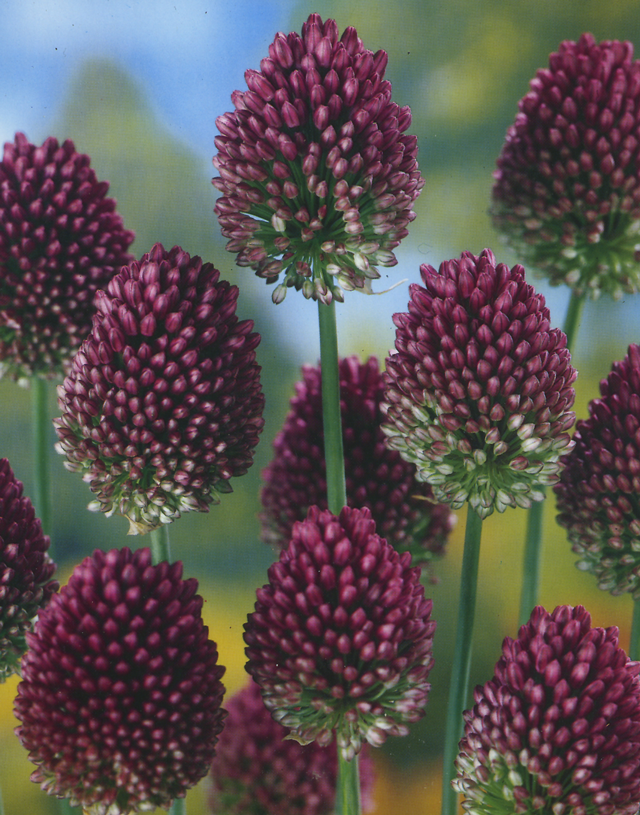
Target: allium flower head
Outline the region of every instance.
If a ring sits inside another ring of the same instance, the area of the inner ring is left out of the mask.
[[[219,494],[231,491],[228,479],[245,473],[251,464],[262,426],[263,397],[255,351],[261,337],[252,331],[253,321],[239,321],[235,314],[238,289],[219,279],[219,272],[211,265],[177,247],[167,251],[159,243],[140,260],[123,269],[96,298],[98,311],[91,333],[74,359],[72,370],[58,390],[61,418],[56,421],[60,452],[67,456],[66,468],[80,472],[98,498],[89,508],[125,515],[131,523],[130,534],[143,533],[173,520],[188,510],[206,511],[209,503],[219,501]]]
[[[0,683],[16,670],[20,658],[26,650],[25,634],[30,631],[33,619],[58,588],[58,582],[51,579],[56,567],[47,553],[50,541],[43,533],[40,521],[35,517],[34,508],[29,498],[23,495],[23,484],[16,479],[7,459],[3,458],[0,462]]]
[[[549,58],[549,68],[539,70],[519,106],[519,113],[508,131],[495,174],[492,215],[497,229],[525,262],[543,271],[553,285],[567,283],[578,295],[587,292],[595,299],[602,291],[616,298],[640,290],[640,61],[634,60],[631,42],[607,41],[598,44],[590,34],[583,34],[577,42],[565,41]]]
[[[589,406],[589,418],[578,421],[573,438],[575,446],[565,460],[559,483],[555,487],[559,512],[558,523],[567,529],[573,551],[581,555],[577,566],[596,575],[599,587],[614,594],[631,592],[636,599],[640,597],[640,345],[630,345],[625,359],[614,363],[609,376],[600,383],[601,398],[592,400]]]
[[[97,550],[74,570],[72,577],[41,614],[32,634],[27,634],[29,649],[22,663],[23,680],[19,685],[14,711],[21,724],[15,731],[37,767],[31,778],[50,794],[69,799],[72,805],[80,805],[88,815],[124,815],[168,806],[208,772],[225,713],[220,709],[224,688],[220,679],[225,669],[217,664],[217,651],[201,618],[202,598],[196,594],[197,580],[182,578],[182,563],[152,565],[150,550],[146,548],[132,552],[126,548],[105,553]]]
[[[134,238],[133,232],[124,229],[121,217],[115,211],[116,201],[106,196],[109,184],[97,180],[88,156],[76,152],[73,142],[67,139],[61,146],[52,136],[39,147],[29,143],[23,134],[17,133],[14,142],[5,143],[3,159],[0,163],[0,376],[7,373],[15,379],[24,379],[36,374],[50,379],[67,371],[71,357],[90,330],[94,296],[122,266],[134,258],[126,251]]]
[[[618,644],[618,628],[592,628],[590,616],[583,607],[559,606],[551,614],[540,607],[535,608],[528,623],[522,627],[516,640],[506,637],[493,679],[474,691],[475,706],[464,714],[465,727],[457,762],[458,776],[453,785],[464,795],[463,808],[474,815],[548,813],[552,815],[636,815],[640,801],[640,663],[630,661]]]
[[[400,551],[411,550],[414,564],[428,561],[442,554],[447,537],[456,519],[447,505],[433,503],[431,487],[415,480],[415,466],[401,458],[398,452],[388,448],[380,426],[383,418],[380,408],[384,385],[378,361],[373,357],[362,363],[354,356],[340,360],[339,370],[347,500],[349,506],[369,507],[378,532]],[[321,380],[320,367],[303,366],[303,379],[298,383],[283,428],[274,441],[274,458],[263,473],[262,506],[262,533],[265,541],[281,548],[288,544],[294,522],[304,519],[311,505],[327,508],[326,489],[326,467],[324,457]]]
[[[389,445],[417,466],[417,477],[431,484],[436,499],[458,508],[468,501],[481,518],[514,505],[527,507],[544,496],[539,487],[557,482],[561,456],[572,447],[567,431],[576,420],[573,411],[575,370],[571,366],[565,335],[559,329],[551,329],[545,299],[526,283],[523,266],[498,264],[490,250],[485,250],[477,257],[465,251],[459,259],[442,262],[439,271],[428,265],[420,266],[424,287],[413,283],[408,313],[395,315],[397,353],[387,358],[386,422],[383,426]]]
[[[366,50],[353,27],[347,28],[340,38],[335,20],[322,21],[318,14],[310,14],[299,35],[278,33],[259,69],[245,72],[248,91],[232,93],[235,110],[219,117],[216,123],[221,134],[215,141],[218,152],[213,162],[220,175],[212,181],[222,195],[215,207],[224,236],[230,239],[226,249],[237,253],[237,264],[249,267],[272,284],[282,276],[284,281],[274,290],[273,302],[281,302],[292,285],[307,297],[329,302],[334,297],[342,301],[342,290],[370,290],[370,280],[381,277],[376,267],[396,265],[393,251],[407,233],[407,225],[415,216],[411,208],[424,183],[417,166],[417,138],[404,134],[412,121],[409,107],[401,108],[391,100],[391,84],[384,77],[388,54]]]
[[[338,763],[335,742],[324,748],[314,742],[305,746],[287,737],[287,730],[275,721],[264,704],[259,686],[253,681],[225,703],[228,715],[216,749],[216,755],[211,768],[212,787],[209,801],[211,812],[217,815],[329,815],[334,812]],[[359,766],[362,796],[366,805],[373,783],[373,768],[366,748]]]
[[[412,568],[410,553],[399,554],[377,534],[369,510],[344,507],[338,517],[312,506],[305,521],[294,524],[291,542],[269,570],[269,583],[257,592],[257,603],[245,626],[247,670],[262,689],[263,698],[272,715],[302,743],[330,744],[335,733],[341,751],[347,760],[360,751],[364,740],[377,747],[390,735],[407,735],[407,724],[422,718],[430,686],[427,681],[432,662],[432,640],[436,624],[430,620],[432,603],[424,597],[419,568]]]

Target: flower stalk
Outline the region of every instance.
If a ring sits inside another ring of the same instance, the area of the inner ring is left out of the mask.
[[[523,572],[520,604],[519,625],[526,624],[533,609],[538,604],[538,589],[540,581],[542,550],[542,542],[543,520],[545,502],[541,501],[533,504],[528,511],[523,562]],[[563,329],[567,339],[567,347],[570,352],[579,328],[582,313],[587,297],[572,290]],[[542,491],[546,493],[545,487],[541,487]]]
[[[51,427],[48,408],[48,388],[46,380],[38,376],[33,376],[31,380],[31,394],[34,470],[34,504],[44,532],[51,538],[52,529],[51,510],[51,494],[49,477],[50,457],[50,450],[48,440],[48,434]],[[49,554],[53,554],[50,545]]]
[[[477,583],[482,526],[482,519],[470,505],[467,512],[464,549],[460,585],[458,617],[446,723],[443,763],[442,815],[456,815],[458,797],[451,784],[455,774],[454,764],[463,727],[462,713],[465,708],[469,681],[477,587]]]
[[[324,441],[327,483],[327,497],[329,510],[337,515],[347,502],[340,401],[339,364],[335,301],[326,304],[319,301],[318,308],[322,380],[322,394]],[[357,756],[348,762],[338,750],[338,776],[336,792],[336,815],[358,815],[361,811],[358,762]]]
[[[340,403],[339,364],[335,305],[333,301],[328,304],[319,303],[318,308],[322,380],[322,394],[324,441],[327,481],[328,509],[337,515],[346,503],[346,487],[344,467],[344,457]]]
[[[354,815],[361,812],[360,778],[359,773],[359,756],[357,755],[349,762],[342,756],[341,751],[338,751],[338,775],[336,789],[336,804],[335,809],[336,815]]]
[[[155,566],[162,561],[171,562],[169,526],[164,525],[163,526],[150,532],[151,546],[152,562]]]

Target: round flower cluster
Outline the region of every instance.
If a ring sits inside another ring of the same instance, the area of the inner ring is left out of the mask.
[[[208,772],[225,713],[220,708],[224,691],[220,679],[225,669],[217,664],[217,651],[201,618],[202,598],[196,594],[197,580],[182,578],[182,563],[152,565],[150,550],[146,548],[132,552],[126,548],[105,553],[98,550],[76,567],[71,578],[40,615],[33,633],[27,635],[29,650],[24,658],[14,713],[22,724],[15,731],[37,767],[31,778],[50,794],[69,799],[72,806],[82,806],[87,815],[122,815],[169,806],[176,797],[181,797]]]
[[[97,297],[98,312],[91,333],[74,359],[71,371],[58,390],[61,417],[54,422],[59,439],[58,451],[67,456],[66,468],[80,472],[98,498],[89,508],[127,516],[132,534],[143,533],[175,519],[184,511],[206,511],[209,504],[231,489],[228,479],[244,474],[251,464],[262,426],[264,401],[255,351],[261,336],[251,332],[253,321],[238,321],[236,314],[237,288],[219,279],[219,272],[211,265],[177,247],[167,251],[159,243],[139,261],[124,268]]]
[[[498,264],[492,252],[486,249],[477,257],[465,251],[460,258],[443,262],[438,271],[425,264],[420,269],[424,287],[413,283],[408,313],[395,314],[397,353],[387,358],[386,419],[383,430],[388,436],[388,445],[417,466],[417,478],[429,482],[436,499],[460,508],[467,501],[482,518],[511,506],[527,506],[545,496],[540,487],[557,482],[561,457],[572,448],[568,431],[575,421],[573,384],[577,375],[571,364],[565,336],[559,329],[551,329],[545,299],[526,283],[523,266]]]
[[[592,628],[590,616],[583,607],[559,606],[551,614],[540,607],[535,608],[528,623],[522,627],[516,640],[506,637],[493,680],[474,690],[475,707],[464,714],[465,726],[457,762],[458,776],[454,784],[464,796],[464,809],[473,815],[548,813],[555,815],[637,815],[640,797],[640,663],[630,661],[618,644],[618,628]]]
[[[273,292],[274,303],[283,301],[288,287],[302,289],[304,296],[326,302],[343,299],[342,290],[370,290],[371,280],[381,277],[376,267],[396,265],[393,250],[407,234],[407,225],[415,216],[411,208],[424,183],[417,166],[417,138],[404,134],[411,122],[411,112],[391,101],[391,85],[384,77],[388,54],[366,50],[353,27],[347,28],[340,38],[335,20],[322,21],[318,14],[311,14],[302,29],[302,35],[278,33],[258,71],[248,70],[245,74],[248,90],[231,94],[235,110],[219,117],[216,123],[221,135],[214,141],[219,152],[212,161],[220,175],[212,181],[222,195],[215,208],[229,251],[237,252],[237,264],[250,267],[271,284],[283,276],[283,281]]]
[[[414,564],[427,563],[443,553],[446,540],[455,522],[455,517],[447,505],[434,503],[431,488],[415,480],[416,466],[403,460],[397,451],[388,449],[380,426],[383,418],[380,408],[384,386],[377,359],[372,357],[362,364],[354,356],[339,361],[339,376],[347,500],[348,506],[369,507],[378,533],[384,536],[398,551],[411,551]],[[303,520],[312,504],[327,509],[326,486],[326,467],[324,458],[321,377],[320,367],[303,366],[303,379],[298,383],[283,428],[275,439],[273,459],[263,473],[264,484],[261,495],[263,510],[261,514],[263,540],[283,549],[288,544],[295,521]]]
[[[263,702],[259,686],[252,682],[226,702],[227,715],[211,769],[212,788],[209,798],[210,811],[216,815],[328,815],[334,812],[338,764],[335,742],[326,748],[313,743],[305,746],[287,737],[287,730],[273,719]],[[373,783],[373,768],[366,748],[362,753],[359,766],[361,789],[365,812]]]
[[[519,103],[519,113],[508,131],[495,174],[492,215],[497,229],[524,261],[545,272],[552,284],[568,283],[578,296],[587,293],[595,299],[602,291],[616,298],[640,290],[640,60],[634,60],[631,42],[609,41],[597,43],[590,34],[583,34],[577,42],[565,41],[549,59],[549,68],[538,70],[529,91]]]
[[[68,139],[61,145],[51,136],[39,147],[29,143],[24,134],[18,133],[14,142],[5,143],[3,159],[0,163],[0,375],[7,373],[15,379],[27,379],[35,374],[47,378],[59,376],[68,370],[71,358],[90,330],[94,297],[97,290],[104,287],[120,267],[134,259],[127,251],[134,237],[133,232],[124,229],[121,217],[115,211],[116,201],[106,196],[109,184],[97,180],[88,156],[76,152],[73,142]]]
[[[305,521],[294,523],[291,542],[269,570],[269,583],[257,592],[257,603],[245,626],[247,670],[262,689],[263,698],[272,715],[302,743],[330,744],[335,734],[343,756],[348,760],[361,750],[364,740],[377,747],[390,735],[407,735],[407,724],[422,718],[430,686],[427,680],[432,664],[432,642],[436,624],[430,618],[432,603],[424,597],[419,568],[412,568],[410,553],[399,554],[377,534],[369,510],[344,507],[339,516],[312,506]]]
[[[589,418],[578,421],[573,438],[575,446],[565,460],[559,483],[554,487],[559,512],[558,523],[567,529],[573,551],[579,554],[578,567],[596,575],[599,587],[614,594],[629,592],[638,600],[640,595],[640,345],[630,345],[625,359],[614,363],[609,376],[600,383],[601,398],[592,400],[589,406]]]
[[[35,516],[34,508],[29,498],[23,495],[23,484],[16,479],[8,460],[3,458],[0,462],[0,681],[4,681],[10,674],[17,671],[19,660],[26,650],[25,634],[31,630],[33,619],[49,601],[58,588],[58,582],[51,579],[57,568],[47,553],[50,543],[49,537],[43,534],[41,523]]]

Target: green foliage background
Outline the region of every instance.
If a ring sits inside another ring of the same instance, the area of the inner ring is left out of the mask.
[[[418,280],[418,266],[489,246],[510,265],[518,260],[500,246],[487,215],[495,158],[529,80],[563,38],[575,39],[587,29],[599,39],[630,39],[640,46],[640,4],[635,0],[620,0],[605,4],[591,0],[534,0],[530,2],[409,0],[393,4],[372,0],[323,0],[312,6],[290,3],[290,27],[298,31],[310,10],[336,19],[340,28],[354,24],[367,47],[389,51],[388,74],[398,103],[411,105],[426,186],[416,208],[418,216],[388,282]],[[239,317],[253,319],[264,338],[259,350],[267,399],[266,428],[251,473],[234,483],[234,493],[205,515],[187,515],[171,528],[173,554],[184,561],[186,575],[200,577],[211,636],[220,643],[221,661],[229,666],[228,686],[233,690],[242,684],[242,622],[251,605],[255,586],[263,584],[272,554],[258,539],[259,473],[271,456],[271,442],[284,417],[301,360],[301,346],[316,362],[316,346],[299,333],[305,328],[315,337],[315,307],[292,292],[283,306],[273,307],[268,289],[246,269],[237,269],[221,238],[212,212],[215,199],[209,156],[198,155],[174,137],[154,111],[135,82],[116,64],[95,59],[81,66],[60,100],[54,100],[49,133],[74,140],[78,149],[90,154],[98,177],[109,179],[127,226],[138,234],[132,251],[139,256],[159,240],[169,247],[177,244],[215,264],[223,276],[240,286]],[[438,566],[439,584],[429,588],[438,622],[432,696],[426,717],[405,740],[394,739],[379,752],[382,781],[377,812],[395,811],[426,812],[434,799],[453,636],[464,513],[461,517],[446,557]],[[473,682],[489,680],[504,635],[515,635],[524,513],[512,511],[487,521],[483,536]],[[57,556],[64,574],[93,549],[145,543],[125,538],[126,522],[85,512],[90,493],[78,477],[63,470],[61,458],[53,454],[54,533]],[[606,300],[587,305],[573,360],[579,370],[577,412],[581,418],[613,360],[623,356],[630,341],[640,341],[638,296],[614,304]],[[562,603],[587,605],[597,625],[619,625],[626,646],[631,610],[630,598],[612,598],[597,591],[591,577],[577,571],[563,533],[555,527],[551,500],[545,516],[545,556],[541,602],[550,608]],[[392,312],[406,305],[406,284],[397,292],[374,299],[353,293],[340,313],[341,352],[384,357],[393,342]],[[12,731],[11,705],[16,682],[0,687],[0,777],[7,815],[56,812],[53,801],[28,782],[30,766]],[[34,462],[31,454],[29,394],[10,382],[0,381],[0,449],[31,493]],[[567,293],[550,290],[543,281],[536,285],[548,295],[554,324],[561,326]],[[189,796],[189,815],[205,812],[203,788]],[[51,415],[56,415],[54,387],[49,394]],[[35,141],[49,134],[27,134]],[[236,87],[245,85],[240,71]]]

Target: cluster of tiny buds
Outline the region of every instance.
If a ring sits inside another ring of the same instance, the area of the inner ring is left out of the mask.
[[[229,251],[237,253],[237,265],[250,267],[270,284],[284,278],[271,295],[275,303],[282,302],[290,286],[302,291],[304,296],[326,303],[343,299],[343,291],[359,290],[371,293],[371,281],[381,276],[376,266],[393,266],[397,262],[393,251],[407,233],[407,225],[416,217],[411,208],[424,183],[417,169],[417,138],[404,134],[411,122],[410,110],[391,101],[391,85],[384,77],[388,54],[365,50],[354,28],[347,28],[340,39],[335,20],[322,21],[318,14],[312,14],[303,26],[302,35],[278,33],[258,71],[246,71],[247,91],[231,94],[235,110],[219,117],[214,164],[220,175],[212,181],[222,195],[215,208]]]

